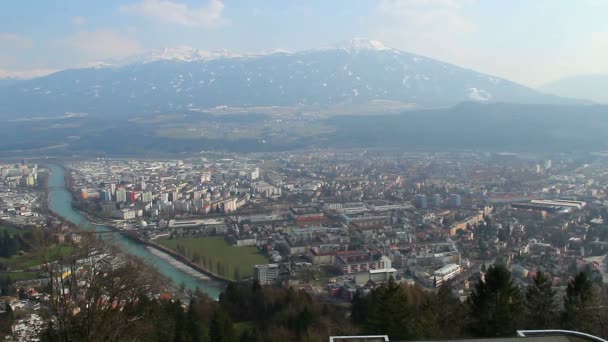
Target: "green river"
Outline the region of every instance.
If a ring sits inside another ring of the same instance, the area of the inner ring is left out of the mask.
[[[209,279],[188,267],[174,260],[165,254],[137,242],[129,239],[120,234],[116,233],[114,234],[103,234],[110,236],[107,240],[118,247],[125,252],[141,259],[155,268],[164,276],[171,280],[174,284],[179,285],[183,284],[186,289],[194,290],[198,288],[212,298],[217,299],[221,291],[221,284]],[[91,223],[87,218],[76,211],[72,207],[72,196],[65,186],[64,169],[56,165],[50,165],[49,190],[49,207],[53,212],[67,220],[86,229],[94,229],[98,232],[106,232],[113,231],[108,227]]]

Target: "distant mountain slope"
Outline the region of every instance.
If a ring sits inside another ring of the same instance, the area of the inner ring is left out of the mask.
[[[128,60],[128,64],[101,65],[94,68],[64,70],[48,76],[27,81],[5,88],[0,94],[0,116],[9,117],[21,115],[38,116],[63,114],[68,111],[107,116],[135,115],[220,106],[250,107],[259,106],[331,105],[349,103],[364,103],[374,100],[390,100],[416,104],[421,107],[445,107],[465,101],[535,103],[563,103],[568,101],[555,96],[546,95],[512,82],[423,57],[389,48],[376,41],[357,39],[336,47],[292,53],[280,52],[249,56],[237,56],[227,53],[203,53],[197,50],[182,49],[157,53]]]
[[[17,79],[13,78],[0,78],[0,88],[1,88],[9,86],[14,85],[22,81],[22,80]]]
[[[608,75],[579,75],[561,79],[544,85],[538,89],[547,93],[565,97],[585,99],[600,103],[604,103],[608,104]]]

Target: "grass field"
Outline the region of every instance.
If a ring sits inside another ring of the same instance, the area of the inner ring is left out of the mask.
[[[267,259],[259,253],[257,247],[238,247],[229,245],[222,237],[207,237],[205,238],[190,238],[160,239],[155,241],[161,245],[179,253],[179,249],[183,249],[183,255],[204,268],[230,279],[236,280],[252,276],[252,267],[256,264],[263,264],[268,263]]]
[[[4,279],[9,278],[14,282],[15,281],[29,280],[36,279],[40,278],[40,277],[39,273],[35,272],[2,272],[4,273],[0,273],[0,279]]]
[[[32,267],[40,265],[50,260],[51,261],[56,260],[59,255],[66,255],[72,252],[73,248],[69,246],[65,246],[53,245],[55,246],[48,247],[42,250],[13,256],[10,258],[0,258],[0,262],[8,266],[12,270],[26,270]]]

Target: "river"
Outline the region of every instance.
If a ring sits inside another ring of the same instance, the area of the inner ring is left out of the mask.
[[[127,238],[118,233],[113,234],[102,234],[109,236],[106,240],[118,247],[123,251],[139,258],[159,271],[162,275],[171,280],[174,284],[179,285],[183,284],[186,289],[192,290],[199,289],[213,299],[217,299],[221,291],[221,285],[187,266],[173,259],[166,254]],[[50,165],[49,188],[49,207],[53,212],[74,224],[78,225],[84,229],[94,229],[98,232],[109,232],[113,231],[109,227],[92,223],[84,216],[72,208],[72,196],[65,186],[64,169],[56,165]]]

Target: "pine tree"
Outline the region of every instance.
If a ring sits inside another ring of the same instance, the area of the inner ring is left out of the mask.
[[[214,314],[211,321],[209,333],[210,340],[216,342],[232,342],[236,340],[233,328],[233,324],[229,316],[222,309],[218,309]]]
[[[433,309],[437,311],[436,320],[438,331],[434,332],[439,339],[455,339],[461,335],[462,327],[462,318],[466,316],[466,309],[459,299],[453,295],[449,286],[444,283],[439,289],[436,295],[436,301],[433,305]]]
[[[555,300],[556,290],[552,288],[551,280],[545,275],[539,271],[533,280],[533,282],[527,289],[525,294],[527,314],[526,324],[529,329],[540,329],[557,328],[556,323],[557,306]]]
[[[352,301],[351,310],[351,316],[354,323],[361,325],[365,323],[369,309],[369,300],[371,296],[365,297],[363,296],[361,291],[357,291],[353,297]]]
[[[387,334],[390,339],[410,339],[413,329],[407,304],[408,304],[407,296],[402,287],[395,283],[395,281],[391,278],[388,283],[378,288],[370,295],[369,304],[368,316],[365,322],[365,330],[372,334]]]
[[[514,335],[519,322],[518,321],[524,310],[522,296],[518,288],[513,282],[511,274],[505,266],[500,264],[490,266],[485,276],[485,280],[480,279],[475,286],[469,299],[469,303],[471,308],[472,318],[470,329],[473,334],[480,337],[497,337]]]
[[[594,321],[594,315],[592,307],[595,298],[593,291],[592,284],[589,278],[584,272],[579,272],[568,284],[565,297],[564,298],[564,311],[563,320],[564,326],[570,329],[586,332],[592,332]]]

